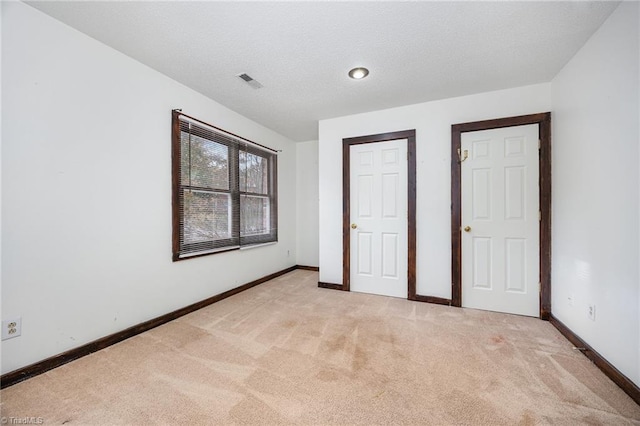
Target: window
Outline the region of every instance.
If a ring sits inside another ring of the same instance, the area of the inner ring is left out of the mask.
[[[177,111],[173,111],[173,259],[175,260],[239,248],[243,246],[277,241],[277,192],[276,188],[277,158],[275,154],[214,127],[190,119]]]

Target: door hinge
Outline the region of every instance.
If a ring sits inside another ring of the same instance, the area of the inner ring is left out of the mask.
[[[541,141],[539,138],[538,143],[538,148],[540,151],[541,147]]]
[[[541,282],[538,283],[539,293],[541,293]]]
[[[538,214],[538,220],[541,221],[541,211],[539,211]]]

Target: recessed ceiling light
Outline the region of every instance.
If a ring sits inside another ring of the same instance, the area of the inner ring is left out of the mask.
[[[362,67],[358,67],[350,70],[348,74],[352,79],[360,79],[364,78],[369,74],[369,70],[366,68]]]

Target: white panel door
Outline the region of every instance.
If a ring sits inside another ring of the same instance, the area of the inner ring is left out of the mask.
[[[407,157],[407,139],[352,145],[350,149],[350,211],[351,219],[350,252],[350,290],[354,291],[406,298],[408,294],[408,252]]]
[[[466,307],[539,317],[539,165],[538,124],[527,125],[463,133],[461,137],[462,158],[467,157],[461,164],[462,229],[462,306]]]

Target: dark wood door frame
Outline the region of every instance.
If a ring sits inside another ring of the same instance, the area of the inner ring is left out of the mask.
[[[401,139],[407,139],[408,165],[408,176],[407,180],[408,200],[408,299],[415,300],[416,296],[416,130],[408,130],[343,139],[343,279],[342,290],[350,291],[350,237],[351,233],[350,224],[350,149],[352,145],[391,141]]]
[[[540,319],[548,320],[551,313],[551,112],[519,116],[490,120],[456,124],[451,126],[451,188],[452,210],[451,232],[452,244],[452,306],[462,307],[462,294],[461,215],[461,169],[458,157],[458,151],[461,147],[461,133],[531,124],[538,124],[540,145],[539,154],[539,202],[541,215],[540,222]]]

